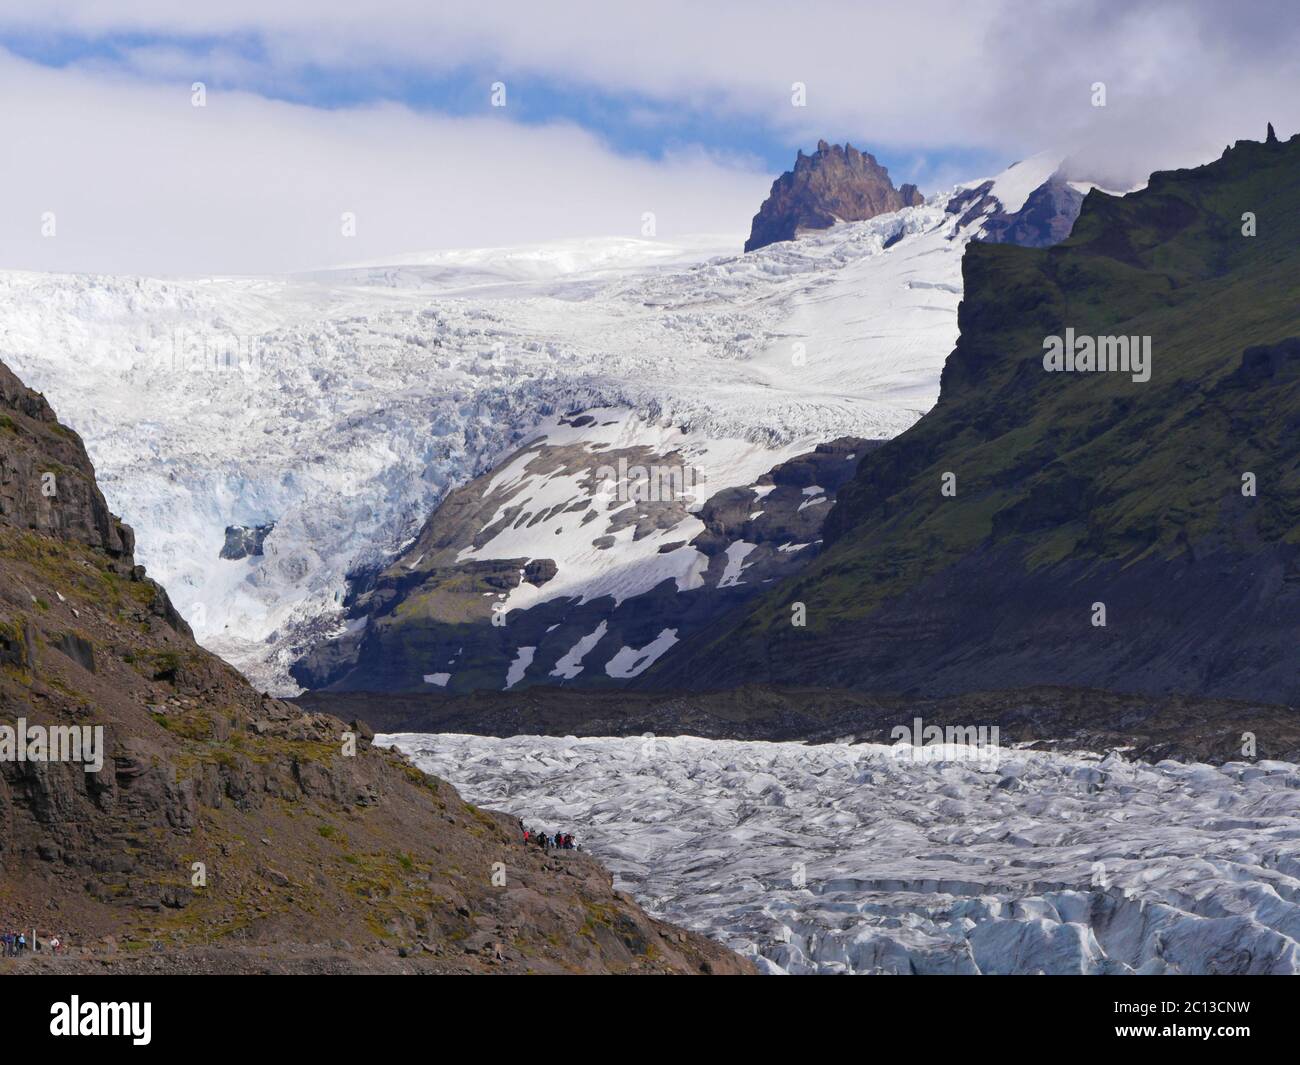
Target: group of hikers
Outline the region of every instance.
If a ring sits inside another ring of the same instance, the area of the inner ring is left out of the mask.
[[[20,957],[29,949],[29,942],[24,932],[20,931],[0,933],[0,957]],[[56,954],[60,953],[61,945],[60,939],[56,936],[49,939],[48,944],[51,951]],[[39,949],[39,946],[34,939],[30,945],[35,949]]]
[[[551,834],[528,829],[523,827],[523,837],[525,843],[534,842],[546,850],[555,849],[580,850],[572,834],[558,832]]]

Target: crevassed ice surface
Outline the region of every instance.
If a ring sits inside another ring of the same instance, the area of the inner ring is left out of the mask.
[[[572,831],[651,912],[750,954],[770,973],[1222,973],[1300,973],[1300,766],[1279,762],[1151,765],[1096,755],[1002,751],[997,764],[964,760],[916,762],[880,745],[770,743],[674,738],[571,738],[401,734],[379,740],[409,752],[421,768],[449,780],[471,801],[518,815],[535,828]]]
[[[932,203],[740,255],[742,236],[685,243],[615,239],[413,257],[406,263],[350,267],[294,277],[162,278],[0,273],[0,357],[84,436],[108,502],[137,531],[137,556],[164,585],[201,640],[265,686],[285,690],[288,664],[308,628],[333,625],[349,571],[390,559],[448,490],[485,471],[564,411],[590,407],[622,408],[626,417],[676,426],[698,442],[744,440],[776,465],[794,440],[894,436],[934,403],[942,365],[956,338],[962,250],[974,227],[959,232],[941,196]],[[225,526],[273,523],[263,557],[221,560]]]

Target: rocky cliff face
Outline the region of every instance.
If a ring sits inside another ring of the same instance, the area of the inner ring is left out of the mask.
[[[749,966],[717,944],[652,920],[629,898],[613,891],[608,874],[586,854],[549,855],[524,844],[518,821],[466,805],[449,785],[421,773],[399,754],[374,747],[369,729],[257,694],[234,670],[197,646],[161,591],[133,562],[131,532],[108,511],[79,438],[58,423],[46,402],[0,365],[0,911],[6,925],[60,935],[73,954],[61,964],[189,971],[355,971],[740,972]],[[31,744],[56,729],[78,731],[80,759]]]
[[[136,599],[147,607],[151,615],[180,637],[191,638],[190,628],[173,607],[164,589],[148,578],[134,560],[134,533],[111,513],[98,486],[81,438],[59,422],[44,397],[26,388],[10,370],[0,362],[0,527],[26,531],[32,536],[90,548],[101,553],[105,572],[130,584]]]
[[[1153,175],[1147,189],[1123,197],[1089,194],[1069,241],[1041,250],[974,242],[965,251],[959,342],[944,368],[940,401],[915,427],[866,457],[826,522],[827,550],[807,570],[767,596],[717,639],[666,656],[645,681],[711,687],[758,679],[936,695],[1047,683],[1296,703],[1300,696],[1293,651],[1300,632],[1300,373],[1300,136],[1286,142],[1240,143],[1208,167]],[[1130,337],[1151,345],[1150,380],[1120,371],[1046,372],[1045,344],[1069,330],[1079,338]],[[790,623],[796,602],[806,609],[806,627]],[[1244,210],[1255,218],[1258,231],[1245,229]]]
[[[827,228],[838,221],[859,221],[925,202],[915,185],[905,184],[896,190],[886,170],[868,153],[861,153],[851,145],[830,145],[823,139],[812,156],[806,156],[800,149],[793,169],[783,174],[773,183],[769,196],[753,220],[750,236],[743,249],[749,252],[778,241],[794,239],[802,230]]]
[[[0,363],[0,439],[5,446],[0,451],[0,522],[41,534],[103,550],[123,573],[132,568],[134,544],[130,529],[114,519],[89,470],[89,462],[79,436],[59,423],[44,397],[27,389],[7,367]]]

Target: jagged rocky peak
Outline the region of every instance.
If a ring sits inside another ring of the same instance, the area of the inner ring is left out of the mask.
[[[814,154],[806,156],[800,148],[793,169],[784,173],[774,182],[768,197],[753,220],[750,237],[743,248],[747,253],[775,242],[794,239],[804,230],[828,228],[838,221],[860,221],[925,202],[916,185],[908,184],[895,188],[886,169],[870,154],[861,152],[850,144],[832,145],[821,139]]]

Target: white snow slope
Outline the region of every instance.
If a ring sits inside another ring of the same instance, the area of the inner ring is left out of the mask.
[[[557,412],[600,405],[679,427],[699,441],[733,437],[772,451],[772,466],[795,440],[896,436],[935,401],[941,367],[955,340],[962,249],[979,224],[957,234],[943,194],[929,204],[739,255],[740,237],[681,243],[619,239],[411,257],[405,264],[357,266],[292,278],[165,279],[0,273],[0,357],[84,436],[109,503],[138,533],[138,557],[167,588],[201,641],[276,691],[293,691],[285,669],[308,628],[318,636],[330,628],[350,569],[390,558],[450,488],[490,468]],[[273,523],[261,557],[221,560],[225,526]]]
[[[659,916],[711,936],[754,958],[769,973],[1251,973],[1300,974],[1300,766],[1277,762],[1227,764],[1131,763],[1119,757],[1002,750],[996,765],[960,760],[915,762],[895,755],[912,750],[875,745],[770,743],[673,738],[565,738],[403,734],[379,738],[408,752],[422,769],[450,780],[468,800],[520,816],[533,828],[571,831],[613,870],[617,884]]]
[[[780,446],[757,444],[740,438],[684,432],[669,421],[647,422],[636,415],[593,409],[594,425],[578,429],[552,424],[539,431],[538,440],[557,447],[580,442],[591,456],[585,465],[544,474],[530,473],[531,452],[525,452],[494,474],[486,494],[490,500],[496,494],[505,500],[484,528],[497,524],[509,508],[526,497],[530,510],[546,518],[506,526],[480,546],[461,550],[457,561],[517,558],[543,553],[558,564],[556,575],[540,587],[524,582],[500,597],[506,610],[525,609],[554,598],[569,597],[581,602],[610,595],[615,603],[647,591],[669,578],[683,591],[701,586],[709,559],[687,543],[704,529],[703,521],[692,515],[636,538],[634,526],[626,526],[613,535],[614,547],[603,550],[593,548],[592,541],[609,533],[612,521],[621,511],[638,509],[637,502],[616,499],[614,482],[597,479],[592,471],[600,468],[602,450],[643,446],[659,454],[678,453],[682,466],[695,472],[700,481],[685,493],[690,510],[723,488],[750,485],[774,466],[815,448],[819,436],[798,437]],[[596,507],[597,515],[589,524],[579,524],[571,508],[580,502]],[[683,546],[665,552],[674,541]]]

